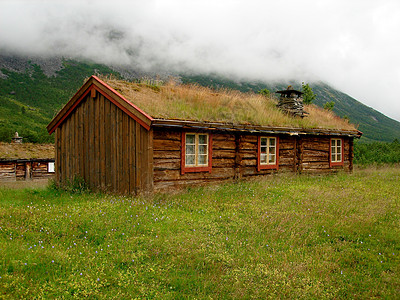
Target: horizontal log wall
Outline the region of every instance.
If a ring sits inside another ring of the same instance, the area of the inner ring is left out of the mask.
[[[48,172],[48,163],[54,160],[45,161],[47,160],[40,161],[24,160],[22,161],[16,161],[0,162],[0,181],[30,180],[44,179],[53,178],[55,173]]]
[[[329,160],[330,138],[326,137],[292,136],[279,136],[279,170],[257,170],[258,135],[252,135],[217,133],[212,133],[213,144],[212,155],[212,173],[204,172],[180,174],[181,161],[181,132],[164,129],[154,129],[153,153],[154,157],[154,186],[156,190],[180,186],[187,186],[212,182],[244,178],[252,176],[266,175],[281,172],[295,172],[316,173],[331,172],[337,170],[350,170],[351,143],[349,138],[344,138],[344,165],[329,167]]]
[[[258,135],[245,135],[241,137],[240,148],[240,152],[242,155],[242,177],[251,176],[266,175],[276,173],[277,170],[270,169],[266,169],[258,171],[257,168]],[[295,153],[295,138],[283,136],[279,136],[279,172],[288,171],[296,171]]]
[[[34,179],[41,179],[50,178],[54,177],[54,173],[49,173],[48,170],[48,163],[46,162],[32,162],[31,167],[31,178]]]
[[[195,185],[213,182],[217,182],[226,180],[233,179],[235,175],[235,136],[227,134],[212,134],[213,141],[212,158],[212,169],[211,173],[203,172],[186,173],[182,175],[180,170],[181,166],[181,132],[159,129],[154,129],[153,143],[154,173],[154,189],[157,190],[173,187]]]
[[[343,170],[347,171],[351,171],[350,164],[350,138],[343,138],[343,156],[344,160],[342,165],[333,166],[331,167],[329,162],[330,160],[330,137],[321,137],[303,136],[300,141],[301,147],[300,151],[301,159],[301,173],[329,173],[333,171]]]
[[[68,117],[56,130],[56,180],[64,185],[76,176],[81,176],[91,188],[98,190],[111,191],[124,194],[135,194],[141,191],[147,191],[152,189],[152,132],[145,129],[100,93],[89,93]]]
[[[0,181],[14,181],[16,180],[15,163],[13,162],[0,162]]]

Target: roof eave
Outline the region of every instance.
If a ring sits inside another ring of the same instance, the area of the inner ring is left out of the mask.
[[[246,124],[236,124],[230,123],[210,122],[194,121],[184,120],[160,119],[153,119],[152,126],[157,127],[191,129],[216,130],[238,132],[257,133],[280,134],[285,134],[294,136],[299,135],[318,135],[341,136],[355,137],[360,138],[363,132],[356,130],[347,130],[325,129],[320,128],[310,129],[287,127],[279,127],[265,126]]]

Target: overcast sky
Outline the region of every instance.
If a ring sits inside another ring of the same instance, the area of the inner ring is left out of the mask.
[[[400,14],[400,0],[394,0],[273,0],[194,0],[86,1],[56,0],[40,1],[0,0],[0,51],[8,50],[20,54],[66,56],[77,56],[94,60],[101,63],[110,63],[144,68],[148,70],[215,72],[235,78],[269,80],[293,79],[301,82],[324,81],[390,117],[400,121]]]

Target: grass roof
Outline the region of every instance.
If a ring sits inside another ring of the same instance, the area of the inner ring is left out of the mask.
[[[21,144],[15,143],[6,143],[0,142],[0,159],[32,159],[51,158],[55,158],[55,149],[53,144],[44,144],[22,143]]]
[[[216,90],[196,85],[184,85],[171,82],[161,85],[153,85],[142,83],[136,83],[105,77],[100,78],[121,94],[128,100],[156,119],[164,119],[185,120],[209,122],[218,122],[238,124],[246,124],[277,127],[302,128],[307,129],[318,128],[340,130],[356,130],[355,126],[337,116],[333,112],[325,110],[314,105],[305,105],[305,110],[310,115],[304,118],[292,117],[276,108],[277,100],[253,93],[244,93],[234,90]]]

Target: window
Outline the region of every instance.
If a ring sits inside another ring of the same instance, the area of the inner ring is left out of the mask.
[[[55,163],[53,162],[49,162],[48,165],[48,172],[50,173],[54,173],[55,171]]]
[[[182,146],[181,169],[181,173],[183,174],[187,172],[211,172],[211,156],[212,142],[211,135],[206,133],[182,133]]]
[[[257,165],[258,171],[265,169],[278,169],[279,151],[279,141],[278,137],[258,137],[258,146]]]
[[[330,152],[330,164],[331,166],[336,165],[342,165],[343,163],[343,140],[339,138],[333,138],[331,139]]]

